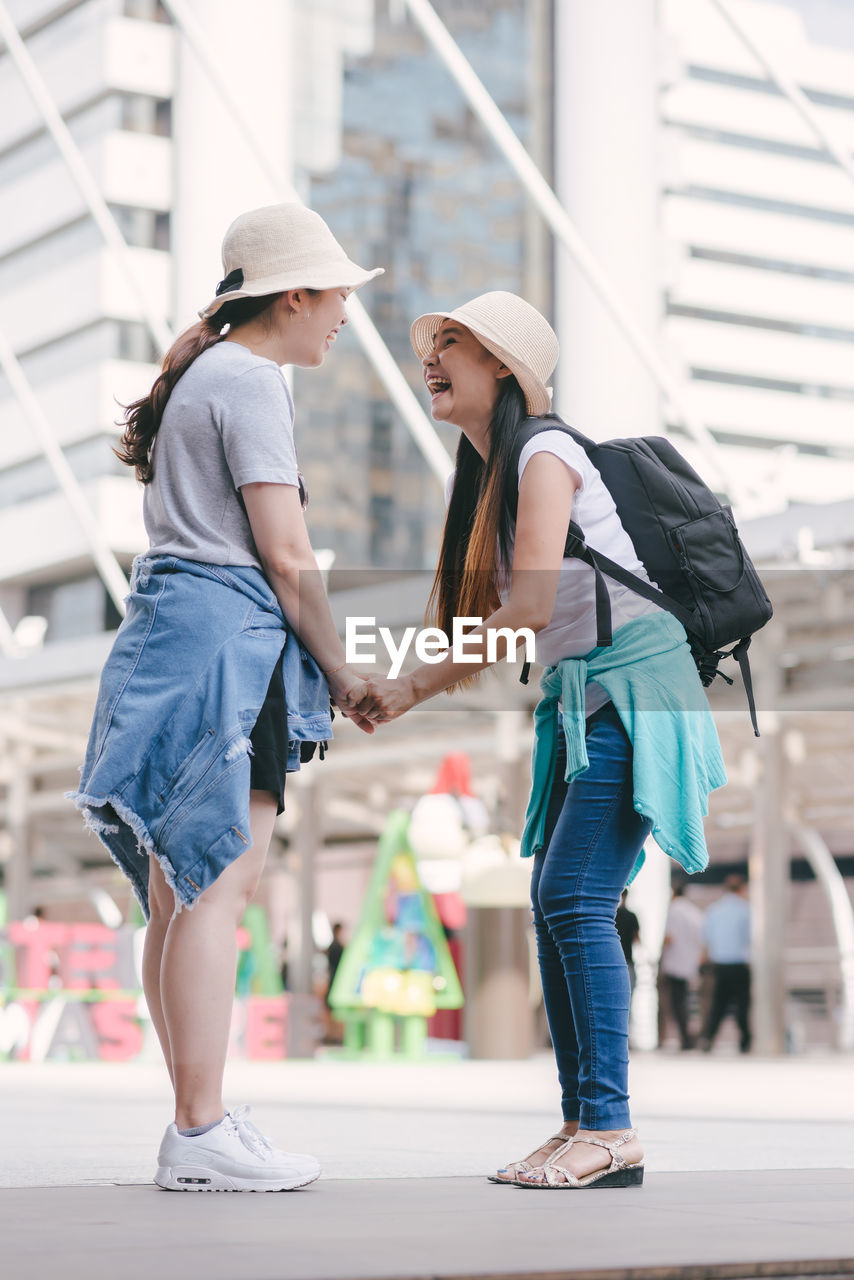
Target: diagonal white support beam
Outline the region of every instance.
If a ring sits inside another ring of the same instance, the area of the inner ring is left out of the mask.
[[[41,408],[4,332],[0,328],[0,364],[35,433],[40,446],[88,541],[98,571],[121,616],[125,614],[124,599],[129,589],[129,584],[113,552],[103,538],[78,481],[57,441],[52,428]]]
[[[453,462],[430,421],[358,297],[354,294],[347,303],[350,322],[368,358],[430,467],[443,486],[453,467]],[[239,130],[247,147],[282,199],[303,202],[281,165],[274,161],[259,144],[247,116],[213,54],[203,29],[185,0],[163,0],[164,5],[213,84]]]
[[[21,37],[4,1],[0,0],[0,34],[62,157],[108,246],[113,252],[140,306],[143,317],[161,353],[165,353],[172,341],[172,334],[168,324],[152,305],[143,274],[138,270],[122,233],[109,209],[44,81],[38,71]]]
[[[809,100],[795,81],[750,33],[746,26],[737,16],[731,0],[710,0],[711,4],[756,60],[769,78],[789,101],[819,142],[822,148],[846,173],[854,182],[854,158],[838,144],[826,129]]]
[[[0,607],[0,653],[7,657],[15,655],[16,647],[14,632],[4,611]]]
[[[854,1051],[854,910],[845,881],[834,858],[821,834],[812,828],[793,827],[792,834],[801,846],[828,899],[839,956],[842,985],[842,1007],[839,1025],[839,1049],[846,1051]]]
[[[444,64],[483,126],[507,161],[556,237],[567,249],[624,336],[657,384],[680,420],[699,446],[721,488],[729,492],[736,506],[743,495],[740,478],[725,469],[718,443],[687,402],[679,383],[635,320],[625,302],[579,233],[553,191],[428,0],[401,0],[412,18]]]

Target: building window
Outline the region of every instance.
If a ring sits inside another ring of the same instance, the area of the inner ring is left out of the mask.
[[[127,244],[134,247],[162,249],[168,251],[170,247],[170,219],[168,213],[158,213],[153,210],[135,207],[112,205],[111,211]]]
[[[57,481],[46,459],[40,455],[25,462],[0,470],[0,509],[34,500],[57,491]],[[115,436],[102,434],[68,446],[64,452],[77,480],[83,483],[107,475],[126,474],[126,469],[113,452]]]
[[[370,462],[372,467],[379,468],[386,468],[391,465],[393,452],[393,415],[389,406],[375,402],[372,406],[371,419],[370,448]]]
[[[132,18],[164,23],[170,23],[169,14],[160,0],[124,0],[123,7],[123,15]]]
[[[372,494],[370,500],[370,553],[372,564],[380,565],[390,563],[391,555],[394,548],[394,498],[379,494]]]
[[[854,342],[854,328],[846,328],[816,325],[761,316],[668,302],[666,309],[666,315],[697,319],[713,322],[817,338],[824,340]]]
[[[172,134],[172,105],[170,99],[160,99],[144,94],[121,93],[120,98],[120,128],[125,131],[168,137]]]
[[[79,578],[33,586],[27,591],[26,614],[44,617],[48,624],[45,636],[45,644],[116,630],[121,618],[100,578],[94,574]]]
[[[687,67],[688,78],[754,91],[772,96],[784,96],[777,85],[766,79],[734,73],[708,67],[692,64]],[[854,110],[854,97],[826,91],[803,88],[804,95],[814,104],[850,110]]]
[[[840,269],[806,264],[777,259],[760,257],[754,255],[706,248],[692,245],[689,249],[690,258],[761,270],[784,273],[848,284],[854,283],[854,272]]]
[[[736,386],[751,387],[763,390],[778,391],[799,395],[850,402],[854,402],[854,387],[845,387],[822,384],[812,384],[721,370],[692,367],[689,372],[693,380],[719,383]]]
[[[800,217],[822,222],[827,222],[847,226],[854,226],[854,213],[830,209],[714,188],[710,188],[690,184],[682,188],[668,188],[664,194],[676,194],[717,203]]]
[[[155,364],[159,362],[158,350],[150,331],[144,323],[131,321],[120,321],[116,323],[117,337],[117,355],[119,359]]]

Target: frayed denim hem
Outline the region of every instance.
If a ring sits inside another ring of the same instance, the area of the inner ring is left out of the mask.
[[[139,875],[134,867],[126,862],[108,837],[119,835],[119,826],[102,818],[95,811],[109,805],[136,838],[138,852],[155,858],[174,897],[176,913],[180,913],[183,909],[192,910],[197,900],[197,895],[184,891],[178,885],[174,869],[167,856],[157,848],[145,823],[121,798],[114,794],[98,797],[82,792],[66,792],[66,796],[82,814],[85,824],[99,839],[109,853],[111,858],[129,881],[146,919],[150,918],[148,884]]]

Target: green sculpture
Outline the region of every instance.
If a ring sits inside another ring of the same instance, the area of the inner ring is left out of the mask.
[[[458,1009],[465,1002],[456,969],[431,895],[422,887],[407,836],[410,816],[403,810],[392,811],[378,844],[377,854],[358,925],[341,959],[329,996],[329,1004],[345,1026],[345,1047],[385,1058],[395,1052],[396,1028],[400,1029],[400,1051],[405,1057],[419,1057],[427,1036],[427,1020],[439,1009]]]

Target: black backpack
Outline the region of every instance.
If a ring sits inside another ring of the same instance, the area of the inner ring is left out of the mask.
[[[774,610],[738,533],[731,509],[723,505],[668,440],[654,436],[595,442],[563,422],[556,414],[527,418],[518,428],[508,475],[507,503],[516,517],[518,460],[525,443],[543,431],[560,430],[571,436],[584,450],[613,497],[621,521],[655,587],[586,545],[583,531],[575,521],[570,521],[564,555],[581,559],[594,569],[598,647],[612,644],[610,600],[603,574],[674,614],[684,626],[703,686],[708,686],[718,674],[731,685],[733,681],[717,668],[724,657],[734,657],[741,669],[755,735],[759,736],[747,650],[753,634],[769,621]],[[528,667],[526,663],[521,678],[527,684]]]

